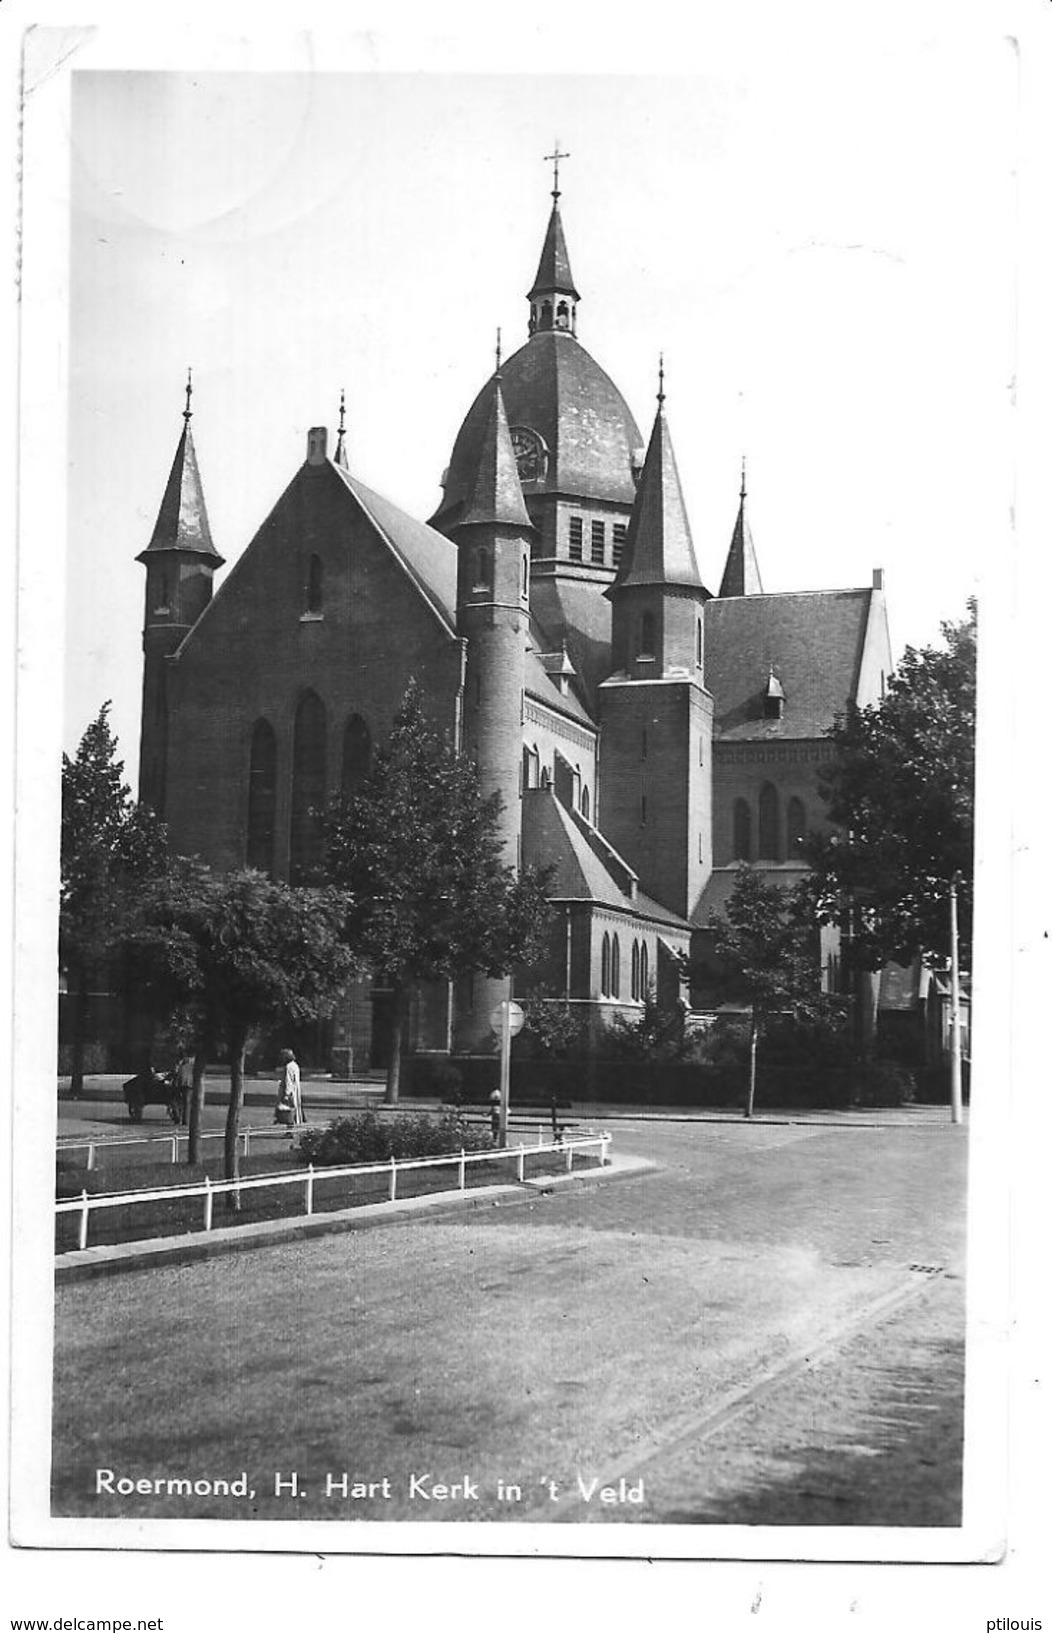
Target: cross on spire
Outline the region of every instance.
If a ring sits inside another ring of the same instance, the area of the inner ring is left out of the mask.
[[[341,388],[339,411],[339,420],[337,442],[334,458],[334,462],[346,469],[348,468],[345,444],[345,389]]]
[[[665,400],[664,381],[664,370],[663,351],[659,355],[659,387],[657,395],[657,399],[659,406],[663,406]]]
[[[743,452],[741,459],[741,478],[740,497],[743,501],[746,496],[746,457]]]
[[[183,412],[184,419],[188,422],[192,415],[191,403],[192,393],[192,370],[188,366],[187,375],[187,381],[185,389],[186,397],[186,406]]]
[[[560,197],[559,182],[559,160],[571,157],[570,152],[560,152],[557,138],[553,154],[543,156],[546,162],[553,162],[553,185],[552,196],[556,201]]]
[[[495,375],[498,380],[501,376],[502,356],[501,329],[498,325],[496,332],[495,361]]]

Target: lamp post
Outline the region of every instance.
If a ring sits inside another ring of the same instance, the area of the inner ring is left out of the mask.
[[[959,960],[958,951],[957,893],[960,875],[955,872],[950,882],[950,937],[951,959],[951,1122],[959,1125],[962,1120],[962,1081]]]

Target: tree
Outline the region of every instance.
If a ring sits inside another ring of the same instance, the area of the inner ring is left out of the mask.
[[[482,798],[474,766],[453,752],[445,736],[424,718],[416,688],[411,686],[400,708],[391,737],[352,800],[333,802],[325,821],[325,877],[350,896],[345,935],[360,968],[371,969],[393,992],[385,1103],[398,1100],[402,1035],[411,991],[417,982],[452,979],[474,971],[496,978],[534,955],[546,930],[549,910],[544,890],[550,873],[524,869],[520,878],[503,861],[499,831],[500,795]]]
[[[958,902],[962,962],[970,968],[976,688],[976,606],[972,600],[965,621],[942,624],[944,648],[908,649],[880,704],[850,711],[830,731],[835,757],[822,771],[819,785],[836,831],[810,836],[806,854],[815,870],[819,908],[828,923],[847,919],[851,930],[850,954],[855,970],[877,970],[890,960],[908,965],[915,956],[944,957],[949,953],[948,891],[953,875],[960,875]]]
[[[93,972],[104,966],[116,942],[131,900],[143,881],[165,866],[165,839],[163,827],[149,808],[135,803],[123,778],[123,764],[117,757],[117,743],[108,723],[108,701],[85,731],[74,759],[62,755],[61,870],[59,946],[73,998],[71,1095],[78,1098],[83,1092],[84,1049],[89,981]]]
[[[750,1069],[745,1116],[752,1117],[755,1095],[758,1043],[774,1016],[791,1015],[798,1020],[815,1019],[822,1007],[813,896],[807,881],[791,890],[766,883],[762,876],[744,863],[737,870],[734,889],[724,912],[712,915],[709,925],[715,966],[702,971],[710,980],[714,975],[724,1001],[747,1004],[750,1012]]]
[[[292,1025],[330,1013],[352,969],[352,959],[343,935],[348,902],[333,889],[289,887],[250,870],[217,877],[199,863],[179,866],[144,895],[136,921],[124,938],[124,957],[140,990],[151,991],[156,1004],[168,1000],[192,1029],[195,1041],[195,1078],[191,1122],[191,1151],[195,1150],[195,1121],[199,1128],[200,1088],[206,1051],[224,1044],[229,1058],[230,1086],[224,1144],[224,1171],[227,1179],[238,1178],[238,1133],[244,1094],[245,1055],[250,1035],[255,1026],[282,1020]]]

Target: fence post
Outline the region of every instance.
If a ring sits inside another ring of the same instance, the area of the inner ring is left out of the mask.
[[[538,1147],[542,1146],[544,1142],[544,1129],[542,1124],[538,1121],[537,1130],[537,1143]]]
[[[243,1133],[243,1154],[247,1160],[249,1155],[250,1141],[250,1130],[246,1127]]]
[[[520,1183],[524,1180],[525,1146],[521,1141],[517,1155],[517,1177]]]
[[[397,1169],[396,1160],[393,1155],[390,1160],[391,1167],[389,1187],[389,1200],[393,1203],[396,1199]]]
[[[601,1139],[600,1143],[601,1153],[601,1166],[605,1166],[609,1164],[608,1149],[610,1142],[610,1138],[609,1134],[604,1134]]]
[[[87,1246],[90,1205],[87,1189],[82,1190],[81,1204],[82,1204],[79,1227],[78,1240],[79,1249],[83,1251]]]
[[[465,1174],[466,1160],[464,1147],[462,1147],[460,1153],[458,1167],[458,1184],[460,1190],[464,1190],[466,1185],[466,1178]]]
[[[96,1163],[96,1149],[94,1143],[89,1143],[87,1149],[86,1170],[91,1171],[95,1169]]]
[[[174,1134],[171,1138],[171,1161],[174,1166],[178,1163],[178,1150],[179,1138],[178,1134]]]
[[[312,1214],[313,1208],[314,1172],[313,1164],[309,1164],[306,1181],[305,1194],[305,1212],[308,1216]]]
[[[210,1232],[212,1228],[213,1196],[210,1178],[205,1175],[204,1228],[205,1232]]]
[[[572,1143],[568,1141],[566,1145],[566,1172],[570,1173],[572,1170],[574,1148]]]

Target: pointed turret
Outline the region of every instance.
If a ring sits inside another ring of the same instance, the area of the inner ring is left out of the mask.
[[[459,526],[500,523],[522,528],[531,526],[523,495],[515,453],[512,445],[501,385],[499,370],[493,377],[488,388],[489,401],[486,407],[485,428],[479,450],[473,486]]]
[[[221,565],[222,560],[212,541],[190,423],[191,417],[192,380],[188,374],[186,393],[186,407],[183,412],[184,425],[149,544],[136,559],[145,563],[152,554],[165,551],[186,551],[211,558],[214,567]]]
[[[143,635],[144,675],[140,754],[140,798],[162,816],[164,809],[167,744],[167,694],[166,665],[211,600],[214,571],[224,563],[212,540],[191,429],[192,379],[188,370],[184,424],[150,541],[137,558],[146,568],[146,593]]]
[[[659,375],[658,407],[624,547],[618,577],[607,593],[612,597],[619,588],[646,585],[683,585],[698,589],[702,587],[671,438],[664,411],[663,365]]]
[[[664,905],[689,918],[695,912],[712,867],[710,765],[713,704],[704,684],[704,604],[708,596],[699,574],[664,407],[664,364],[659,373],[658,409],[631,518],[620,571],[606,593],[612,604],[612,674],[599,686],[602,753],[599,760],[599,795],[604,835],[638,874],[642,890]]]
[[[576,335],[576,307],[581,297],[574,284],[559,207],[558,160],[570,156],[559,152],[557,143],[555,153],[547,157],[555,161],[554,186],[552,192],[553,203],[535,279],[527,297],[530,302],[529,334],[551,330],[562,330]]]
[[[718,593],[721,598],[763,593],[761,578],[745,505],[746,494],[745,461],[743,456],[739,509],[723,575]]]

